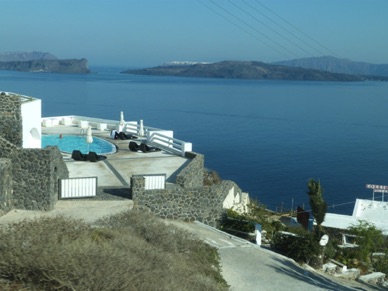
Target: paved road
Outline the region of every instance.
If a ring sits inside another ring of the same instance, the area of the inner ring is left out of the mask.
[[[201,239],[218,249],[220,255],[222,267],[222,272],[224,277],[230,285],[232,291],[251,291],[296,290],[300,291],[307,290],[342,290],[346,291],[355,290],[380,290],[375,287],[356,282],[324,275],[314,271],[303,268],[290,259],[258,246],[217,230],[198,222],[192,223],[187,223],[174,221],[173,224],[194,233]]]

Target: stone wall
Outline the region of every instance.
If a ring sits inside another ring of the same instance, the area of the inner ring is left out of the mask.
[[[19,96],[8,94],[1,92],[0,95],[0,137],[4,138],[13,144],[20,147],[22,146],[23,139],[22,138],[22,127],[21,104],[21,100]]]
[[[16,95],[0,95],[0,135],[0,159],[2,167],[0,170],[0,178],[1,182],[0,189],[0,216],[13,208],[31,210],[52,210],[58,199],[58,188],[59,179],[68,178],[69,174],[68,170],[57,147],[48,147],[44,149],[24,149],[21,147],[22,143],[22,121],[19,115],[21,111],[20,97]],[[9,184],[11,184],[12,190],[9,192]],[[10,163],[10,170],[8,170],[8,163]]]
[[[11,160],[7,159],[0,159],[0,216],[1,216],[10,211],[13,207],[13,200],[12,179],[12,167]]]
[[[176,180],[176,184],[182,187],[187,188],[199,187],[203,186],[204,164],[204,156],[200,154],[192,152],[186,152],[184,157],[191,159],[190,163],[177,175]]]
[[[57,147],[48,147],[44,149],[19,149],[12,162],[13,166],[13,175],[14,181],[13,186],[14,192],[13,196],[14,202],[14,207],[18,209],[35,210],[52,210],[58,200],[58,183],[60,178],[67,178],[69,174],[67,168],[62,159],[62,156]]]
[[[132,176],[131,181],[132,199],[137,207],[145,207],[151,210],[152,212],[160,217],[170,219],[178,219],[188,221],[192,221],[196,220],[212,226],[217,226],[224,213],[223,203],[232,188],[237,192],[242,190],[232,181],[222,181],[221,183],[210,186],[204,186],[203,183],[199,183],[200,177],[203,182],[204,162],[203,155],[191,153],[192,160],[188,166],[184,168],[178,176],[183,183],[169,184],[166,189],[154,190],[145,190],[145,179],[141,176]]]

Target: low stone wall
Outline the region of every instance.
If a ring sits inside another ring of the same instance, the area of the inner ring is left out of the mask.
[[[13,166],[13,186],[14,192],[13,196],[14,202],[14,207],[18,209],[33,210],[53,210],[58,199],[59,179],[68,178],[69,174],[66,166],[57,147],[48,147],[44,149],[19,149],[12,162]]]
[[[10,211],[13,207],[13,201],[12,178],[12,167],[11,160],[9,159],[0,159],[0,216],[4,215],[5,214]]]
[[[186,152],[184,157],[191,159],[190,163],[177,175],[176,180],[176,184],[184,188],[188,188],[199,187],[203,186],[204,164],[204,155],[192,152]]]
[[[145,179],[141,176],[132,176],[131,182],[132,199],[137,207],[145,207],[151,210],[155,214],[162,218],[173,219],[178,219],[186,221],[192,221],[196,220],[212,226],[217,226],[224,213],[223,203],[226,197],[230,192],[231,189],[241,193],[241,189],[232,181],[222,181],[221,183],[210,186],[203,186],[204,159],[202,155],[192,154],[193,160],[183,169],[179,175],[181,183],[169,184],[166,189],[154,190],[145,190]],[[202,183],[199,182],[200,178]]]

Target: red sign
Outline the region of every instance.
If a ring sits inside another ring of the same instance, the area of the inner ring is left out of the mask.
[[[379,191],[385,191],[387,190],[388,192],[388,186],[382,185],[366,184],[366,188],[370,189],[374,189],[373,190],[378,192]]]

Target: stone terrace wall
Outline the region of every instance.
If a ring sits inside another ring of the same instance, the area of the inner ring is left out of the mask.
[[[163,218],[191,221],[197,220],[211,226],[217,226],[224,213],[223,202],[233,186],[236,191],[241,191],[239,187],[232,181],[223,181],[219,184],[208,186],[203,186],[203,182],[199,186],[199,176],[203,181],[204,163],[203,155],[194,154],[191,162],[178,176],[186,183],[181,183],[186,187],[176,184],[168,185],[167,189],[153,190],[145,190],[145,179],[141,176],[132,176],[131,181],[132,199],[138,207],[145,207],[151,210],[155,214]],[[190,177],[193,177],[194,182],[190,184]]]
[[[13,186],[14,192],[13,196],[15,208],[19,209],[34,210],[52,210],[58,200],[59,179],[67,178],[69,174],[66,166],[57,147],[48,147],[44,149],[19,149],[17,154],[13,160],[13,173],[14,181]]]
[[[49,210],[53,209],[58,199],[58,179],[65,178],[69,176],[68,170],[57,147],[48,147],[44,149],[25,149],[17,147],[1,137],[0,139],[0,159],[8,158],[11,162],[12,174],[13,204],[14,208],[30,210]],[[4,194],[0,192],[0,201],[7,198],[2,197]]]
[[[0,136],[11,142],[13,144],[21,147],[23,143],[22,130],[21,102],[20,97],[15,95],[9,95],[2,92],[0,95]]]
[[[7,159],[0,159],[0,216],[1,216],[5,214],[10,211],[13,207],[13,201],[12,178],[12,167],[11,160]]]
[[[176,183],[182,187],[187,188],[196,187],[200,187],[203,185],[204,165],[204,156],[200,154],[192,152],[186,152],[185,157],[191,159],[190,163],[177,175],[176,179]]]
[[[58,179],[68,178],[69,174],[66,166],[59,151],[56,147],[49,147],[45,149],[23,149],[21,109],[21,101],[20,96],[14,95],[0,94],[0,159],[2,167],[0,170],[0,204],[1,215],[9,211],[11,207],[19,209],[36,210],[49,210],[53,209],[58,199]],[[8,192],[9,184],[12,184],[12,190]],[[10,170],[8,170],[8,161],[10,161]]]

